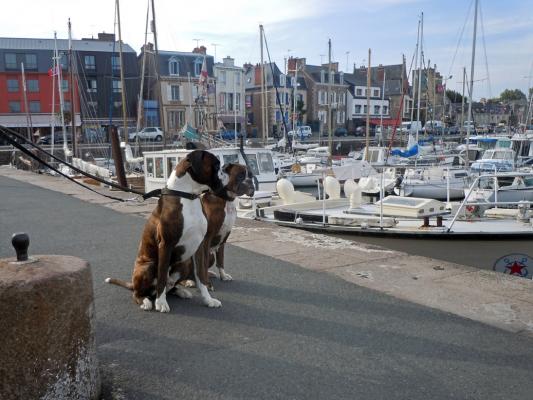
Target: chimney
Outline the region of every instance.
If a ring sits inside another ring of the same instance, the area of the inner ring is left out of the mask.
[[[223,59],[223,65],[229,67],[234,67],[234,59],[229,56],[227,56],[227,57]]]
[[[102,32],[103,33],[98,33],[98,39],[99,41],[114,42],[115,40],[115,34],[108,33]]]
[[[142,46],[141,51],[142,52],[146,51],[148,53],[153,53],[154,51],[154,45],[152,43],[148,42],[147,44]]]
[[[202,45],[202,46],[194,48],[192,52],[197,54],[201,54],[206,55],[206,47]]]
[[[260,85],[261,83],[261,66],[260,64],[256,64],[254,72],[254,84],[256,85]]]
[[[383,82],[385,75],[385,69],[383,65],[382,64],[378,64],[380,65],[377,68],[377,78],[379,82]]]

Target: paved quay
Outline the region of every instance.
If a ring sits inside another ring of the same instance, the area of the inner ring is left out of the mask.
[[[193,398],[211,399],[314,398],[318,399],[393,398],[526,399],[533,395],[533,282],[351,241],[240,219],[231,235],[226,257],[229,271],[236,280],[228,283],[216,282],[215,295],[224,305],[217,311],[201,306],[197,296],[191,300],[170,299],[171,313],[140,312],[126,291],[103,283],[107,275],[129,279],[144,219],[151,211],[155,203],[118,203],[91,193],[63,179],[0,167],[0,257],[13,256],[8,240],[14,231],[27,231],[31,236],[30,254],[70,254],[86,259],[92,264],[95,292],[98,349],[104,383],[104,399],[158,399]]]

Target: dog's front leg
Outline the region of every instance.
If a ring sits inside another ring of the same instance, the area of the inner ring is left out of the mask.
[[[155,305],[156,311],[165,312],[169,312],[170,308],[167,302],[166,297],[166,289],[171,251],[163,240],[158,247],[158,266],[157,275],[156,296]]]
[[[232,276],[226,273],[224,267],[224,252],[225,242],[223,242],[219,247],[216,252],[216,264],[219,271],[220,279],[223,281],[229,281],[233,280]]]
[[[216,308],[221,307],[221,302],[210,295],[207,286],[209,283],[208,273],[209,249],[208,243],[204,240],[193,257],[193,264],[194,274],[196,282],[197,287],[200,291],[203,302],[206,306]]]

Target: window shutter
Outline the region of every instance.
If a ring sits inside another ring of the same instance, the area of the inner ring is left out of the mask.
[[[182,88],[182,86],[178,86],[179,90],[178,88],[179,92],[179,99],[180,101],[184,101],[184,96]]]

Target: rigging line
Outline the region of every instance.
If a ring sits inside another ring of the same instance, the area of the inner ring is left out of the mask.
[[[483,11],[482,13],[481,1],[479,4],[480,19],[481,25],[482,40],[484,53],[485,62],[485,66],[487,75],[487,82],[488,86],[489,98],[492,98],[492,94],[490,76],[489,71],[487,54],[486,47],[485,35],[484,26]]]
[[[456,47],[448,73],[448,76],[452,74],[452,71],[458,51],[459,47],[461,43],[466,26],[467,23],[469,19],[472,8],[472,7],[474,0],[471,0],[465,19],[464,23],[459,35]]]
[[[80,112],[84,111],[84,115],[95,120],[97,119],[97,114],[96,109],[87,105],[91,102],[95,101],[92,96],[90,92],[88,92],[88,81],[87,76],[83,67],[81,75],[77,65],[81,65],[81,56],[79,52],[75,52],[76,57],[78,62],[74,63],[73,67],[75,73],[78,78],[76,82],[80,99]],[[103,148],[99,148],[98,151],[104,158],[110,158],[109,149]],[[97,142],[103,145],[103,141],[99,134],[97,134]],[[95,125],[99,128],[94,122],[90,125]],[[86,83],[83,86],[82,80]],[[87,86],[87,91],[86,93],[85,86]],[[99,132],[98,128],[96,132]]]
[[[14,131],[1,125],[0,127],[0,133],[3,133],[6,140],[13,146],[18,149],[23,153],[57,173],[80,186],[103,196],[118,201],[123,202],[130,201],[101,193],[86,185],[73,179],[50,164],[41,158],[36,154],[32,153],[29,149],[25,148],[23,144],[17,142],[16,140],[9,136],[10,134],[19,139],[32,146],[39,151],[49,156],[59,162],[68,166],[75,171],[93,179],[121,190],[143,196],[145,194],[131,189],[122,187],[111,182],[106,181],[99,177],[83,171],[69,163],[54,156],[44,150],[40,147],[32,143],[25,138]]]

